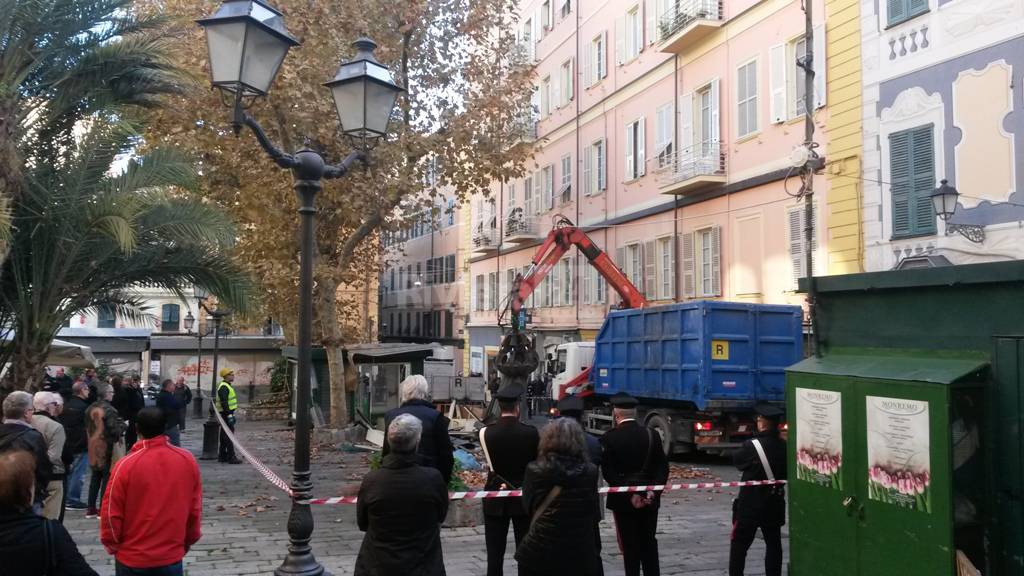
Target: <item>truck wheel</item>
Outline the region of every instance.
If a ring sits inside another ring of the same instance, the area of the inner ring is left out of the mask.
[[[647,427],[658,434],[661,440],[664,452],[667,456],[672,454],[672,436],[668,421],[665,417],[659,414],[652,414],[647,420]]]

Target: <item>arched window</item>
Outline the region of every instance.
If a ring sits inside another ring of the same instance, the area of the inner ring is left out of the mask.
[[[160,331],[165,332],[180,332],[180,306],[177,304],[164,304],[162,307]]]

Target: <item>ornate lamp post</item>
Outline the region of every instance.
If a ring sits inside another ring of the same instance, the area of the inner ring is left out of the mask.
[[[307,502],[312,492],[309,467],[310,399],[315,196],[322,189],[322,180],[343,177],[356,161],[367,161],[367,153],[376,139],[386,134],[397,96],[404,90],[393,81],[391,73],[372,56],[376,45],[364,37],[353,43],[358,52],[353,59],[342,63],[333,79],[326,84],[331,90],[344,134],[358,145],[339,165],[328,164],[320,153],[304,148],[292,154],[284,153],[269,140],[256,120],[245,111],[242,101],[266,95],[288,50],[299,43],[285,28],[281,13],[259,0],[228,0],[210,17],[197,21],[206,30],[212,85],[220,89],[225,102],[233,101],[233,126],[237,136],[243,125],[252,130],[262,148],[279,167],[292,171],[295,192],[299,196],[301,227],[300,300],[298,342],[298,379],[296,397],[297,410],[292,488],[294,494],[288,523],[289,540],[288,555],[274,574],[318,576],[325,571],[316,560],[309,544],[313,528],[313,518]]]
[[[955,213],[958,203],[959,191],[954,187],[949,185],[947,179],[942,179],[940,185],[930,195],[935,213],[940,219],[946,223],[945,228],[947,234],[958,233],[965,238],[974,243],[983,243],[985,239],[985,232],[982,226],[952,223],[948,221]]]

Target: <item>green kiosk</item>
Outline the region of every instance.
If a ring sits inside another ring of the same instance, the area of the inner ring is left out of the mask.
[[[818,279],[821,357],[809,358],[787,369],[790,576],[897,575],[901,576],[1024,575],[1022,520],[1022,471],[1021,409],[1024,399],[1024,261],[829,277]]]

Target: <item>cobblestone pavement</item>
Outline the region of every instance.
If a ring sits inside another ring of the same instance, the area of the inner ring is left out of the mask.
[[[249,464],[231,465],[200,461],[204,488],[203,537],[184,559],[188,576],[268,574],[279,565],[286,551],[287,539],[285,524],[290,503],[285,494],[261,478]],[[662,575],[718,576],[727,574],[731,502],[734,492],[729,490],[670,492],[662,505],[658,530]],[[317,558],[333,576],[351,575],[362,537],[355,524],[355,507],[351,505],[313,506],[316,525],[312,545]],[[346,453],[327,445],[314,445],[313,472],[316,496],[354,494],[367,465],[366,453]],[[289,479],[293,434],[281,423],[239,422],[239,439],[250,451],[283,478]],[[446,569],[449,576],[481,576],[485,573],[486,559],[482,526],[442,529]],[[98,542],[98,521],[85,519],[83,511],[68,511],[65,523],[88,562],[103,576],[113,575],[113,560]],[[617,548],[613,522],[609,513],[601,525],[606,576],[622,575],[621,556]],[[695,465],[708,468],[712,474],[726,480],[738,479],[738,473],[721,459],[703,459]],[[192,419],[182,436],[183,446],[196,454],[200,453],[202,426]],[[747,574],[763,575],[763,545],[759,538],[749,552]],[[511,534],[505,574],[516,575]],[[784,549],[788,556],[788,535],[784,533]]]

